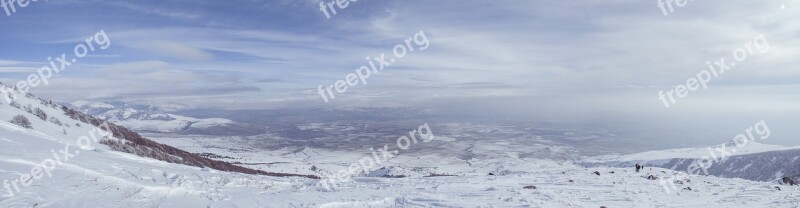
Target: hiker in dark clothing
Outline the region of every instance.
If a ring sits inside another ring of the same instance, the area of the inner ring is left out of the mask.
[[[796,182],[789,177],[783,177],[782,180],[783,184],[792,186],[796,186],[797,184]]]
[[[636,171],[637,173],[640,172],[640,169],[644,168],[637,163],[635,166],[636,167]]]

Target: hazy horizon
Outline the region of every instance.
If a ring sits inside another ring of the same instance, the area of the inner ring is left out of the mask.
[[[357,1],[332,15],[329,7],[323,13],[317,1],[136,1],[71,0],[35,2],[2,18],[0,40],[0,71],[2,83],[15,84],[48,64],[48,57],[57,58],[99,31],[107,35],[106,49],[97,49],[48,80],[48,85],[31,88],[32,93],[51,99],[69,102],[82,100],[192,106],[209,109],[369,108],[373,107],[414,108],[468,115],[505,116],[525,121],[568,120],[587,118],[622,125],[614,131],[651,131],[645,135],[661,142],[672,142],[661,137],[674,137],[683,142],[699,136],[711,141],[721,141],[758,120],[772,121],[783,133],[766,142],[796,145],[790,117],[799,113],[797,58],[800,54],[798,28],[785,23],[800,20],[797,1],[750,2],[746,1],[713,2],[693,1],[684,6],[672,5],[672,11],[659,7],[657,1],[582,1],[578,2],[510,1],[488,2],[442,1]],[[736,50],[747,46],[748,55],[739,66],[728,70],[683,97],[671,92],[723,57],[730,63]],[[384,53],[391,55],[396,44],[404,45],[409,52],[385,68],[342,92],[336,93],[336,84]],[[666,103],[663,93],[672,94],[675,103]]]

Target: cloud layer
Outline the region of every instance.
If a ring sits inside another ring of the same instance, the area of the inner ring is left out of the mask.
[[[693,1],[666,17],[657,6],[657,1],[467,1],[359,1],[328,20],[319,10],[318,1],[206,1],[170,0],[120,1],[69,0],[34,4],[0,20],[1,35],[0,70],[4,83],[16,82],[46,63],[46,57],[69,51],[86,36],[104,29],[113,41],[111,48],[85,60],[53,80],[50,86],[36,88],[33,92],[60,99],[118,99],[177,102],[200,106],[250,108],[278,105],[404,106],[460,100],[513,100],[545,108],[541,103],[551,103],[565,111],[595,111],[599,110],[646,111],[663,110],[655,92],[673,88],[706,67],[706,62],[728,54],[757,35],[764,34],[772,46],[768,54],[753,58],[712,83],[710,89],[693,94],[675,108],[688,111],[709,106],[723,106],[729,110],[745,110],[750,107],[730,104],[751,102],[740,94],[760,95],[767,101],[755,103],[765,108],[788,108],[799,101],[790,95],[798,90],[798,60],[800,41],[797,37],[800,4],[795,1],[754,2],[743,0],[720,2]],[[328,85],[364,64],[365,57],[392,51],[392,47],[419,30],[425,30],[432,44],[428,50],[410,55],[370,80],[369,85],[353,88],[331,104],[324,104],[316,91],[317,85]]]

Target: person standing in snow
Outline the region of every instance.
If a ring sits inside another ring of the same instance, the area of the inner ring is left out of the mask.
[[[640,169],[643,167],[641,166],[637,163],[635,166],[637,174],[639,171],[640,173]]]

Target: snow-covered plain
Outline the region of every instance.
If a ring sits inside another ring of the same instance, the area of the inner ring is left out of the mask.
[[[448,157],[424,151],[402,154],[385,165],[385,169],[354,177],[340,184],[341,189],[327,190],[317,186],[318,180],[302,178],[286,178],[229,173],[169,163],[113,151],[102,145],[84,149],[78,148],[77,138],[88,135],[94,127],[71,119],[58,109],[40,104],[39,100],[19,96],[16,102],[23,106],[40,107],[51,117],[57,118],[63,126],[42,120],[5,102],[0,107],[0,179],[15,185],[0,188],[0,207],[276,207],[602,207],[797,207],[800,202],[797,188],[770,183],[702,176],[693,177],[691,181],[676,186],[692,189],[667,193],[657,180],[648,180],[647,175],[663,177],[676,173],[672,170],[652,168],[636,174],[632,168],[584,168],[566,160],[525,157],[507,151],[509,145],[501,143],[471,144],[469,148],[474,155],[495,155],[491,157]],[[228,161],[237,161],[249,166],[271,171],[308,173],[335,172],[367,155],[366,151],[337,151],[309,148],[266,151],[223,139],[173,138],[162,137],[156,140],[196,153],[213,153]],[[73,156],[56,165],[51,177],[41,173],[41,178],[27,179],[31,185],[25,186],[17,180],[24,174],[30,174],[42,161],[58,158],[52,154],[66,148]],[[14,115],[24,115],[30,119],[33,129],[22,128],[8,122]],[[564,152],[560,147],[531,146],[530,151]],[[391,175],[404,174],[405,178],[389,178],[386,172]],[[453,138],[442,138],[452,142]]]

